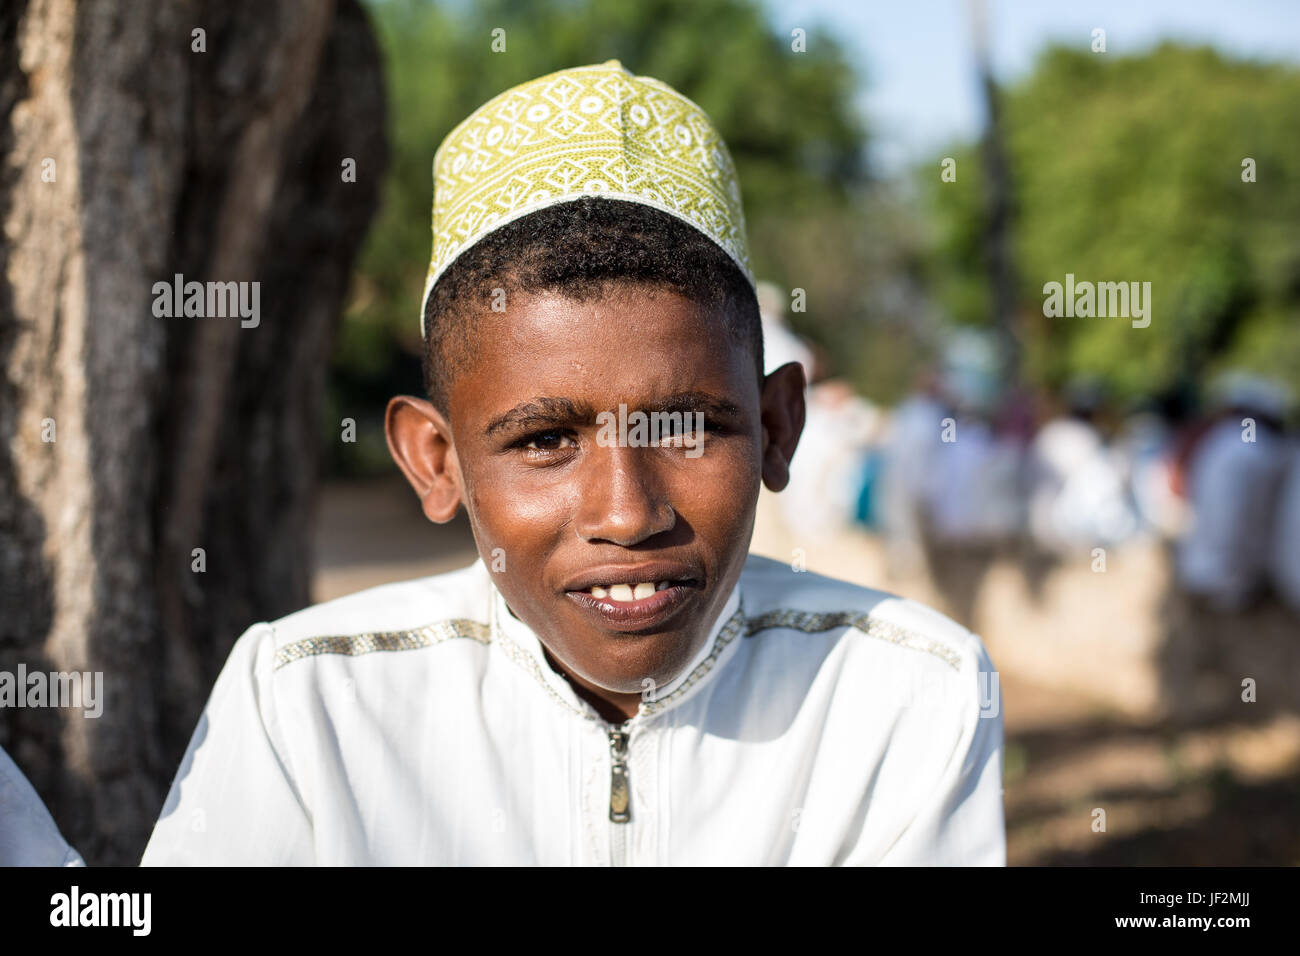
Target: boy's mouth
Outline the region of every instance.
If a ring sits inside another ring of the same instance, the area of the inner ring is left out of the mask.
[[[565,595],[581,608],[593,614],[606,626],[619,630],[643,629],[663,623],[690,598],[701,591],[701,578],[686,566],[647,565],[642,567],[598,569],[573,579],[565,589]]]

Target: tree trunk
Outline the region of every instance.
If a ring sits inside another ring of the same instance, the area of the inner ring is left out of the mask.
[[[981,147],[984,161],[987,199],[983,234],[990,295],[990,306],[1000,351],[1000,382],[1013,389],[1020,384],[1022,359],[1022,330],[1019,318],[1018,280],[1014,254],[1012,195],[1012,180],[1007,158],[1001,114],[1001,95],[993,73],[987,33],[987,13],[983,0],[972,0],[972,26],[977,73],[984,98],[987,116]]]
[[[282,615],[309,602],[310,532],[327,361],[352,262],[375,206],[385,157],[382,60],[356,0],[304,4],[286,0],[193,0],[189,3],[107,4],[52,0],[9,0],[0,11],[0,223],[0,672],[102,672],[103,711],[97,719],[71,707],[0,707],[0,742],[29,777],[67,837],[91,863],[136,863],[212,682],[235,638],[251,623]],[[260,312],[256,326],[237,317],[156,317],[154,285],[179,274],[188,282],[259,282]],[[356,160],[355,183],[340,175],[347,158]]]

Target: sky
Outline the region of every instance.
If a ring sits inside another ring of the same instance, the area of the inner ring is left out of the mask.
[[[785,36],[795,27],[823,26],[835,34],[853,56],[864,83],[858,102],[872,132],[871,158],[878,172],[889,175],[907,164],[936,157],[947,143],[974,138],[983,124],[983,104],[977,87],[971,37],[971,0],[764,0],[773,26]],[[1055,40],[1091,50],[1093,28],[1106,30],[1106,56],[1140,52],[1165,39],[1209,45],[1234,56],[1300,63],[1300,0],[985,0],[989,43],[995,76],[1005,83],[1029,72],[1040,49]]]

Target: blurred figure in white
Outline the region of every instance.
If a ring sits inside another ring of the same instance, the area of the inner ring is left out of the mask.
[[[36,791],[4,750],[0,747],[0,867],[25,866],[85,866],[81,856],[65,841]]]
[[[1185,502],[1175,491],[1176,464],[1174,458],[1175,433],[1164,416],[1153,409],[1147,408],[1136,412],[1124,421],[1117,444],[1129,475],[1129,484],[1140,530],[1168,539],[1180,537],[1186,529],[1188,518]]]
[[[789,362],[799,362],[804,370],[806,385],[813,381],[814,366],[813,353],[802,340],[789,329],[786,318],[786,294],[779,286],[767,281],[757,283],[757,292],[762,328],[764,352],[764,373],[768,374]]]
[[[1000,393],[998,352],[990,335],[969,330],[954,332],[948,345],[943,376],[943,390],[957,408],[956,418],[941,423],[940,444],[926,487],[935,538],[943,543],[984,546],[1006,541],[1019,533],[1024,521],[1022,485],[1023,449],[1014,436],[1000,434],[991,424]]]
[[[779,497],[785,523],[789,531],[802,539],[826,539],[851,527],[855,519],[862,486],[864,464],[868,450],[883,431],[883,417],[878,408],[855,393],[846,382],[829,380],[813,385],[808,391],[806,421],[795,458],[791,463],[789,484]]]
[[[1031,493],[1029,509],[1029,530],[1038,548],[1061,555],[1085,553],[1095,546],[1110,546],[1129,538],[1137,529],[1137,518],[1129,499],[1123,457],[1108,448],[1094,421],[1101,404],[1101,388],[1093,382],[1076,381],[1067,388],[1068,415],[1048,421],[1037,433],[1031,447]]]
[[[988,546],[1009,540],[1018,533],[1023,521],[1023,509],[1019,500],[1020,475],[1022,460],[1019,446],[998,436],[985,417],[967,413],[959,416],[955,424],[955,441],[944,443],[935,463],[928,489],[933,528],[936,540],[947,544]]]
[[[918,374],[914,389],[894,410],[890,419],[880,491],[882,525],[887,538],[891,574],[904,575],[925,571],[923,539],[926,516],[927,490],[940,446],[944,419],[951,414],[943,399],[937,370],[926,368]]]
[[[1288,461],[1285,477],[1279,499],[1274,531],[1274,542],[1271,556],[1273,585],[1281,598],[1292,608],[1300,613],[1300,440],[1292,440],[1287,455]]]
[[[789,362],[801,363],[808,388],[805,426],[790,471],[790,482],[778,499],[786,529],[801,540],[824,539],[850,527],[855,517],[867,449],[880,428],[881,415],[875,406],[856,395],[848,384],[836,380],[812,384],[818,373],[814,353],[788,326],[786,319],[787,293],[775,284],[763,280],[757,287],[764,341],[764,372],[769,373]]]
[[[847,383],[835,380],[815,382],[820,373],[814,351],[790,329],[786,321],[787,293],[773,282],[758,282],[757,289],[764,343],[764,370],[766,375],[790,361],[802,365],[806,384],[806,419],[797,454],[791,464],[789,484],[777,498],[782,518],[788,532],[801,542],[823,541],[851,527],[856,517],[867,454],[882,428],[882,415],[876,407],[856,394]]]
[[[1249,605],[1268,580],[1278,496],[1287,462],[1287,446],[1280,429],[1290,397],[1283,385],[1236,372],[1223,378],[1216,389],[1217,406],[1223,410],[1218,422],[1208,430],[1193,454],[1187,480],[1191,515],[1190,526],[1179,548],[1177,567],[1180,586],[1221,611],[1237,611]]]

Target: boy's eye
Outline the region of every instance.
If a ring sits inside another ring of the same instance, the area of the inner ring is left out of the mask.
[[[722,427],[716,421],[706,420],[699,428],[695,422],[689,420],[679,424],[673,421],[662,430],[660,438],[660,445],[666,447],[682,447],[692,445],[703,440],[705,433],[722,431]]]
[[[674,424],[666,428],[661,436],[660,444],[667,446],[678,446],[690,441],[696,441],[700,437],[692,425],[681,426]]]
[[[521,446],[527,450],[544,452],[560,450],[567,447],[575,447],[576,443],[567,432],[560,430],[552,430],[535,434],[521,440]]]

